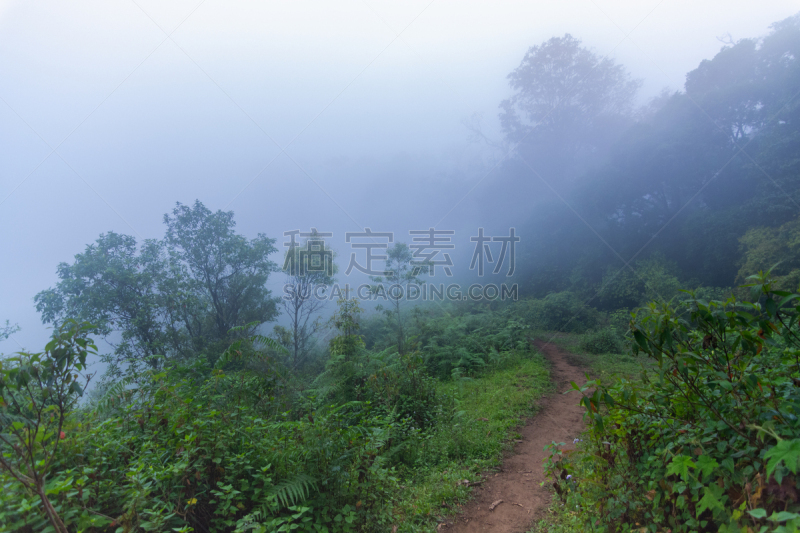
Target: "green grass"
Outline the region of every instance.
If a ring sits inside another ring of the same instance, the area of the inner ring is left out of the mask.
[[[615,353],[593,354],[586,353],[581,346],[586,336],[585,334],[542,332],[537,334],[536,338],[541,340],[548,341],[573,354],[571,362],[587,369],[590,375],[602,379],[608,379],[616,374],[632,378],[638,376],[643,364],[649,367],[654,363],[644,357],[635,357],[627,353]]]
[[[571,533],[584,530],[585,517],[579,515],[574,509],[571,512],[564,503],[559,500],[554,498],[549,508],[545,511],[545,515],[539,519],[528,533]]]
[[[456,513],[459,505],[469,500],[471,490],[463,481],[479,481],[481,473],[500,464],[503,451],[510,449],[510,441],[517,436],[516,430],[527,418],[535,413],[535,401],[552,389],[547,363],[540,354],[516,360],[502,368],[474,379],[443,382],[438,385],[438,393],[453,398],[460,414],[449,424],[444,424],[421,444],[413,468],[403,473],[409,476],[398,504],[398,532],[435,531],[437,523]],[[535,338],[549,340],[572,354],[572,362],[586,368],[592,376],[609,378],[613,374],[637,375],[644,360],[624,354],[588,354],[580,348],[585,335],[540,333]],[[576,530],[577,518],[556,501],[532,531],[546,531],[558,533]]]
[[[416,459],[412,479],[406,484],[398,508],[399,532],[422,531],[434,531],[437,523],[456,512],[458,504],[468,500],[470,490],[462,480],[478,481],[482,472],[498,465],[502,458],[502,452],[510,448],[510,440],[519,436],[516,430],[535,410],[535,401],[551,388],[547,363],[539,354],[532,354],[481,377],[469,380],[445,382],[439,385],[439,392],[454,399],[458,414],[453,420],[426,438]]]

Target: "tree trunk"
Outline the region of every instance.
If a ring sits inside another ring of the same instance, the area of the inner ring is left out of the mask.
[[[36,490],[41,500],[46,514],[50,522],[58,533],[68,533],[68,529],[49,500],[45,493],[44,484],[44,480],[41,481],[41,486],[37,483]]]

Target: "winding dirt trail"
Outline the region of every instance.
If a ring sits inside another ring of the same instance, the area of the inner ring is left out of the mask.
[[[553,441],[567,443],[567,449],[571,448],[573,441],[583,429],[583,413],[577,393],[568,395],[560,394],[571,389],[570,380],[580,384],[585,382],[584,370],[571,362],[571,355],[553,344],[538,340],[531,341],[551,363],[551,376],[557,392],[541,399],[539,412],[520,430],[523,440],[515,445],[513,454],[506,457],[499,472],[486,478],[482,486],[476,489],[475,498],[462,508],[462,513],[446,524],[441,524],[438,529],[461,533],[491,532],[496,533],[523,533],[529,530],[533,522],[550,503],[551,492],[539,484],[544,480],[543,461],[548,455],[542,448]],[[499,500],[503,500],[491,510],[492,505]]]

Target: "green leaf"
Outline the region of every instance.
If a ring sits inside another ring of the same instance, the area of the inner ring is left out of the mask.
[[[758,509],[749,510],[748,513],[755,518],[760,519],[766,518],[767,514],[766,510],[761,508],[756,508]]]
[[[778,307],[778,308],[782,308],[785,304],[792,300],[797,298],[800,297],[800,295],[796,294],[791,294],[790,292],[790,294],[786,296],[779,302]],[[777,295],[779,291],[774,291]]]
[[[718,467],[719,465],[716,460],[709,457],[710,456],[702,455],[697,460],[696,466],[699,471],[702,472],[704,478],[708,477],[714,469]]]
[[[646,337],[638,330],[633,330],[634,336],[637,343],[642,350],[649,353],[649,350]]]
[[[696,516],[699,517],[706,509],[717,510],[724,510],[724,507],[719,498],[724,490],[713,483],[712,485],[704,487],[704,494],[698,503],[696,509]]]
[[[774,316],[776,314],[777,310],[777,306],[775,300],[771,298],[768,298],[765,303],[766,310],[767,312],[770,316]]]
[[[775,446],[765,453],[764,458],[769,460],[767,466],[767,477],[768,479],[781,462],[795,475],[798,470],[798,459],[800,459],[800,439],[795,439],[791,440],[782,440]]]
[[[800,517],[800,514],[784,511],[782,511],[777,513],[773,513],[768,519],[774,522],[782,522]]]
[[[689,472],[689,468],[696,468],[695,463],[687,456],[682,455],[674,457],[667,469],[667,475],[674,474],[679,475],[684,481],[688,481]]]

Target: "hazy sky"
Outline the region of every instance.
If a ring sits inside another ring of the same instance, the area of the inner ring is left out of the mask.
[[[161,216],[178,201],[189,203],[200,198],[210,209],[234,209],[241,233],[252,236],[261,231],[282,241],[282,231],[313,226],[335,233],[334,245],[344,241],[344,232],[367,226],[376,231],[421,229],[455,220],[473,222],[469,211],[491,190],[490,153],[469,141],[462,121],[477,112],[483,116],[487,133],[497,138],[497,104],[509,94],[506,75],[519,64],[528,47],[570,32],[599,54],[611,56],[645,81],[639,98],[642,103],[665,87],[681,89],[685,74],[722,47],[718,38],[728,33],[735,39],[765,35],[770,24],[800,11],[800,1],[623,1],[593,0],[493,2],[431,0],[308,2],[304,1],[138,0],[0,2],[0,319],[20,323],[22,331],[0,345],[0,352],[40,348],[48,335],[33,307],[32,296],[56,282],[55,268],[110,229],[146,239],[163,235]],[[490,226],[492,221],[474,219],[474,226]]]

